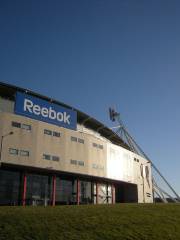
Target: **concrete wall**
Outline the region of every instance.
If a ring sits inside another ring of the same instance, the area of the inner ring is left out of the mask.
[[[60,170],[65,172],[78,173],[95,176],[108,178],[114,180],[118,180],[126,182],[133,183],[138,185],[138,202],[152,202],[152,194],[151,171],[150,163],[146,160],[139,156],[119,146],[114,145],[94,131],[87,129],[82,126],[78,126],[78,130],[76,131],[71,130],[59,127],[54,125],[9,113],[2,112],[0,115],[0,135],[2,136],[12,131],[15,133],[4,138],[1,159],[2,162],[27,166],[31,166],[41,168]],[[13,155],[9,153],[9,148],[29,151],[30,155],[28,156]],[[15,127],[12,126],[12,121],[31,125],[31,132],[24,129]],[[44,134],[44,128],[53,131],[60,132],[61,136],[57,137],[51,136]],[[61,159],[58,162],[50,160],[43,159],[43,154],[48,154],[52,156],[57,156]],[[76,137],[84,140],[84,144],[82,143],[71,141],[71,137]],[[77,160],[77,163],[83,162],[84,166],[77,164],[78,165],[71,164],[71,160]],[[149,182],[147,179],[145,168],[147,165],[149,169]],[[101,148],[92,146],[95,143],[102,146]],[[146,192],[150,193],[151,197],[146,197]],[[134,160],[138,158],[138,162]],[[141,167],[143,169],[141,175]]]
[[[71,172],[74,173],[80,173],[102,177],[106,177],[106,155],[107,157],[106,142],[100,140],[95,137],[88,134],[81,133],[77,131],[66,129],[53,125],[31,119],[13,114],[7,113],[0,113],[1,128],[1,135],[3,131],[3,135],[13,130],[14,134],[9,136],[5,137],[3,141],[2,161],[10,163],[43,168],[47,168]],[[30,153],[29,157],[23,157],[19,155],[13,155],[9,154],[9,148],[12,148],[22,150],[28,150]],[[12,127],[11,122],[13,121],[31,125],[31,131],[14,127]],[[60,162],[50,161],[43,159],[43,154],[49,154],[53,156],[60,156]],[[60,132],[61,136],[60,138],[55,137],[44,134],[44,129]],[[84,166],[77,165],[73,165],[70,163],[71,159],[84,162]],[[79,138],[84,140],[84,144],[77,142],[71,141],[71,136]],[[93,143],[95,143],[103,145],[103,149],[93,147]],[[96,164],[98,167],[93,168],[93,164]]]
[[[152,195],[151,166],[149,162],[145,159],[138,155],[119,146],[117,146],[111,143],[107,143],[107,177],[113,179],[122,180],[120,181],[136,184],[138,185],[138,202],[152,202]],[[150,193],[151,197],[148,196]]]

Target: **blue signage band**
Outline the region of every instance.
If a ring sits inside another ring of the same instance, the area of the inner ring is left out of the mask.
[[[41,121],[42,121],[56,125],[62,127],[74,130],[76,130],[77,126],[77,112],[70,109],[68,109],[56,104],[48,102],[48,101],[37,98],[30,95],[19,92],[17,92],[16,95],[16,99],[14,112],[19,115],[21,115]]]

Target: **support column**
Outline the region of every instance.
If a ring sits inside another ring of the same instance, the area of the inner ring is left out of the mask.
[[[109,204],[109,190],[108,192],[109,188],[108,190],[109,184],[107,182],[106,189],[106,194],[107,204]]]
[[[22,205],[25,206],[26,204],[26,197],[27,183],[27,177],[26,173],[24,173],[23,178],[23,187],[22,200]]]
[[[111,185],[112,195],[112,204],[115,204],[115,189],[114,184]]]
[[[78,178],[77,180],[77,187],[76,200],[78,206],[80,202],[80,182]]]
[[[99,188],[98,190],[99,187],[97,181],[96,184],[96,204],[98,204],[99,190],[98,192]]]
[[[53,175],[53,180],[52,193],[52,206],[55,206],[56,196],[56,175]]]

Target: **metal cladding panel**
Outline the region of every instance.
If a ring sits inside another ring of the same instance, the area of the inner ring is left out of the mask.
[[[108,143],[107,146],[107,177],[113,179],[124,181],[133,182],[134,178],[133,163],[133,153],[132,153],[129,151],[113,144]]]
[[[68,109],[56,104],[48,102],[48,101],[37,98],[17,91],[16,95],[16,99],[14,112],[17,114],[25,116],[31,118],[49,123],[73,130],[76,130],[77,124],[77,112],[70,109]]]

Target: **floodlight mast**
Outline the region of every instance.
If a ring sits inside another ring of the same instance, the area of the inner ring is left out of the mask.
[[[176,201],[176,199],[172,197],[158,186],[153,177],[153,182],[152,180],[153,186],[153,190],[158,196],[162,195],[162,196],[161,200],[164,202],[168,202],[165,199],[164,195],[166,195],[172,199],[175,201],[173,202],[177,202],[177,200],[180,202],[180,198],[176,191],[173,188],[155,165],[145,153],[142,149],[128,132],[120,117],[120,113],[117,113],[114,109],[110,108],[109,109],[110,120],[114,122],[117,121],[118,123],[118,129],[116,133],[119,134],[122,139],[130,148],[131,150],[132,151],[137,154],[140,155],[146,159],[150,162],[152,167],[156,172],[163,180],[171,190],[173,192],[177,199]],[[121,136],[119,133],[121,132]],[[158,190],[159,192],[159,193],[157,192]]]

